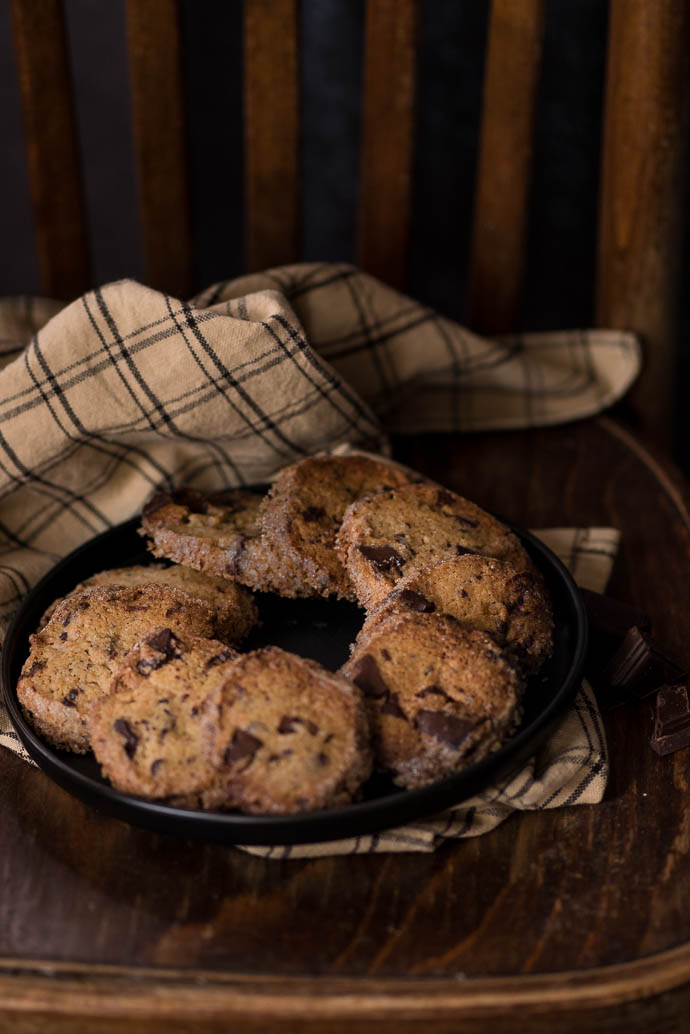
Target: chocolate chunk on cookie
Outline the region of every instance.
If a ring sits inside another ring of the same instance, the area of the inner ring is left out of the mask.
[[[454,618],[465,628],[489,632],[499,645],[509,648],[528,675],[534,673],[551,654],[553,646],[553,620],[549,601],[540,580],[528,571],[518,571],[509,563],[482,556],[466,554],[437,562],[403,577],[397,586],[367,618],[357,639],[357,649],[386,621],[395,616],[410,612],[448,614]]]
[[[495,751],[517,727],[523,680],[508,655],[487,633],[463,628],[454,618],[433,613],[411,612],[392,617],[373,631],[340,671],[359,686],[365,695],[371,719],[376,762],[402,787],[414,789],[449,775]]]
[[[415,476],[385,462],[358,455],[346,456],[320,456],[309,458],[280,471],[273,483],[262,516],[262,526],[266,534],[289,559],[301,579],[319,595],[355,599],[352,587],[335,550],[335,538],[346,509],[352,502],[366,494],[409,483]]]
[[[152,629],[165,627],[175,634],[185,633],[218,638],[218,615],[208,603],[170,586],[153,584],[144,586],[106,586],[88,589],[67,598],[57,606],[49,623],[30,638],[30,654],[23,667],[17,686],[17,695],[28,719],[38,733],[56,746],[84,753],[91,747],[88,724],[92,704],[109,692],[112,677],[126,652]]]
[[[241,488],[210,496],[185,488],[172,494],[157,493],[143,508],[141,533],[148,538],[148,547],[155,556],[166,558],[209,575],[234,581],[258,591],[270,591],[289,597],[313,596],[315,592],[310,587],[302,583],[287,559],[270,539],[262,534],[259,518],[264,500],[262,495]]]
[[[166,566],[158,563],[106,570],[92,576],[76,586],[70,595],[101,585],[120,585],[124,586],[154,584],[167,585],[180,589],[190,595],[206,601],[217,613],[218,634],[229,641],[236,641],[246,636],[258,620],[258,612],[250,594],[235,583],[177,564]],[[56,600],[46,611],[41,620],[40,628],[47,623],[61,600]]]
[[[215,751],[220,775],[215,788],[200,798],[204,806],[217,806],[219,800],[232,799],[246,813],[295,813],[345,804],[353,799],[370,773],[372,764],[366,708],[360,690],[345,679],[326,670],[319,665],[271,646],[237,659],[222,689],[222,713]]]
[[[93,750],[104,774],[116,788],[124,792],[156,799],[200,793],[211,785],[215,778],[216,767],[212,760],[214,740],[219,719],[220,690],[237,656],[232,648],[216,640],[175,633],[169,628],[160,628],[148,635],[127,652],[113,677],[110,693],[93,704],[90,716],[90,734]]]
[[[359,601],[368,611],[377,607],[402,579],[445,557],[479,554],[505,560],[521,571],[535,569],[518,538],[501,522],[468,500],[430,484],[408,484],[361,499],[347,508],[337,538],[337,548]]]

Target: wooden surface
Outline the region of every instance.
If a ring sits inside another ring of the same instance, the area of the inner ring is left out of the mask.
[[[545,0],[492,0],[486,63],[473,227],[470,255],[468,297],[468,320],[473,329],[483,333],[504,333],[519,325],[521,296],[527,261],[528,202],[531,182],[534,128],[542,50],[545,9]]]
[[[404,289],[406,284],[412,197],[412,170],[415,129],[418,0],[369,0],[366,10],[363,91],[358,263],[362,268],[399,289]]]
[[[611,779],[603,804],[514,817],[487,836],[448,845],[433,855],[364,856],[283,862],[250,857],[232,848],[181,841],[129,827],[75,801],[42,774],[3,750],[0,756],[0,1029],[17,1032],[222,1031],[229,1029],[280,1031],[474,1032],[573,1031],[681,1031],[690,1005],[690,750],[659,758],[649,747],[651,705],[644,701],[605,715],[611,758]],[[397,455],[459,491],[531,527],[559,524],[614,524],[624,532],[610,592],[648,611],[660,642],[688,663],[690,521],[687,489],[617,424],[601,419],[569,427],[512,434],[433,436],[400,443]]]
[[[296,0],[245,0],[244,21],[246,233],[246,264],[249,271],[297,261],[299,254],[299,92],[298,65],[298,6]]]
[[[192,251],[181,38],[177,0],[127,0],[126,6],[133,135],[138,177],[140,218],[144,248],[147,285],[186,299],[192,290]]]
[[[687,56],[690,43],[690,3],[686,0],[612,0],[610,11],[609,46],[603,136],[603,154],[597,276],[596,319],[599,326],[633,329],[643,336],[646,346],[646,370],[631,396],[648,429],[661,444],[670,445],[672,425],[667,416],[672,404],[675,374],[685,186],[688,119]]]
[[[25,133],[27,164],[32,198],[37,255],[44,293],[50,297],[71,300],[90,286],[90,265],[87,240],[85,207],[78,149],[76,121],[72,96],[64,16],[61,0],[11,0],[10,6]]]

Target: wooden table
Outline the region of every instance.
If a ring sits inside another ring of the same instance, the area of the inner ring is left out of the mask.
[[[447,846],[430,856],[365,856],[284,862],[252,858],[229,847],[181,841],[131,828],[72,799],[39,771],[0,750],[0,1030],[68,1032],[290,1031],[469,1032],[684,1030],[690,997],[690,750],[660,758],[649,749],[652,705],[646,700],[605,715],[612,769],[604,803],[515,817],[487,836]],[[553,430],[456,438],[437,436],[399,443],[399,456],[461,492],[531,527],[574,523],[614,524],[625,533],[610,592],[647,610],[662,643],[688,661],[690,523],[687,488],[619,425],[604,418]]]

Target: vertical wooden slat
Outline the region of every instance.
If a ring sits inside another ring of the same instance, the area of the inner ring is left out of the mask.
[[[363,268],[395,287],[404,288],[406,283],[412,188],[412,168],[415,126],[417,4],[416,0],[368,0],[366,8],[359,229],[359,263]]]
[[[468,321],[472,327],[485,333],[501,333],[515,328],[519,315],[526,260],[528,202],[531,179],[535,109],[541,65],[545,0],[493,0],[490,15],[479,152],[468,282]]]
[[[246,229],[246,264],[250,271],[294,261],[299,257],[299,91],[298,68],[298,0],[244,0]]]
[[[38,259],[45,293],[56,298],[67,299],[77,296],[90,286],[90,269],[84,200],[63,12],[60,0],[11,0],[11,7],[19,82],[25,129],[27,161],[34,215]]]
[[[687,127],[689,20],[688,0],[611,0],[605,105],[597,271],[596,315],[599,325],[632,329],[642,335],[646,346],[645,370],[631,397],[647,429],[661,444],[670,445],[680,263]]]
[[[138,175],[139,201],[147,283],[181,297],[188,297],[192,288],[192,255],[186,138],[185,133],[185,107],[179,16],[177,0],[126,0],[133,133]]]

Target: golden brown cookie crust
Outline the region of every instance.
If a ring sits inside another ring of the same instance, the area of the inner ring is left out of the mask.
[[[467,630],[448,615],[409,613],[390,618],[373,632],[340,671],[365,693],[372,723],[375,755],[380,768],[391,773],[395,783],[411,790],[449,775],[482,758],[498,748],[517,726],[523,682],[509,657],[487,633]]]
[[[280,471],[273,483],[261,517],[264,533],[289,560],[303,582],[311,586],[315,594],[355,600],[355,594],[335,548],[335,539],[347,507],[366,494],[409,483],[416,476],[387,463],[360,455],[311,457]]]
[[[249,633],[258,620],[258,610],[249,592],[235,583],[177,564],[166,566],[158,563],[105,570],[92,576],[76,586],[69,595],[73,595],[86,589],[104,585],[129,586],[151,584],[167,585],[181,590],[208,603],[217,612],[217,625],[219,634],[229,641],[238,641]],[[41,619],[40,628],[49,621],[57,606],[62,602],[62,598],[55,601],[46,611]]]
[[[112,677],[127,651],[153,628],[167,627],[177,632],[217,638],[217,615],[207,603],[169,586],[149,585],[129,587],[109,586],[88,589],[61,602],[47,625],[30,638],[30,654],[22,669],[17,688],[17,695],[27,717],[39,734],[56,746],[77,752],[85,752],[91,748],[88,724],[92,704],[109,692]]]
[[[372,768],[367,711],[360,690],[350,682],[312,662],[271,646],[237,659],[223,687],[222,716],[216,746],[223,795],[230,797],[247,813],[289,813],[309,811],[346,804],[356,796]]]
[[[370,611],[381,604],[402,578],[445,557],[469,554],[486,555],[510,562],[517,570],[534,570],[532,563],[516,535],[501,522],[472,502],[449,491],[429,484],[408,484],[393,490],[366,497],[352,504],[345,513],[336,542],[341,561],[346,568],[360,604]]]
[[[164,626],[153,631],[128,651],[113,678],[109,694],[94,703],[90,715],[91,746],[104,774],[116,788],[124,792],[156,799],[201,792],[214,781],[216,767],[212,760],[214,739],[218,725],[221,687],[238,655],[232,648],[216,640],[186,635],[177,635]]]
[[[488,632],[500,646],[509,648],[527,674],[535,673],[551,654],[553,646],[553,621],[550,604],[540,580],[528,571],[518,571],[509,563],[482,556],[467,554],[448,558],[406,575],[366,620],[357,639],[357,649],[385,621],[394,616],[412,612],[446,614],[454,618],[465,628]]]

